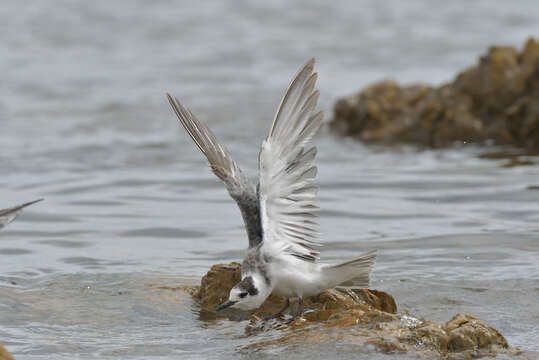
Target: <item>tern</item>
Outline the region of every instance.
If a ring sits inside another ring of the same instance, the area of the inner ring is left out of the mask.
[[[29,202],[16,206],[0,210],[0,229],[1,229],[14,220],[23,209],[24,208],[28,206],[43,200],[44,199],[40,199]]]
[[[213,172],[225,185],[230,195],[238,205],[246,228],[249,244],[242,265],[242,279],[230,291],[228,300],[217,307],[217,311],[230,307],[242,310],[257,309],[272,293],[287,298],[285,305],[274,317],[280,316],[289,307],[290,299],[298,299],[298,310],[295,319],[303,314],[303,297],[316,295],[327,289],[352,284],[358,288],[368,288],[371,270],[376,260],[376,250],[364,254],[357,258],[335,265],[319,263],[317,219],[319,209],[317,196],[318,188],[315,182],[317,171],[314,161],[317,151],[315,146],[306,149],[307,145],[320,128],[323,120],[323,112],[316,109],[320,91],[314,89],[317,78],[314,68],[315,59],[311,59],[296,74],[285,93],[276,112],[268,137],[262,144],[259,155],[259,183],[255,189],[233,159],[228,149],[216,137],[205,124],[199,121],[192,112],[181,104],[178,99],[167,93],[168,101],[188,134],[206,157]]]

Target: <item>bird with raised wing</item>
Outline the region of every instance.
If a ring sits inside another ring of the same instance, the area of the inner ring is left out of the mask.
[[[207,159],[214,174],[223,181],[230,195],[238,205],[246,227],[249,243],[242,266],[242,280],[231,289],[228,300],[216,309],[220,310],[230,307],[245,310],[257,309],[272,293],[286,298],[286,304],[276,316],[281,315],[288,307],[291,299],[297,298],[299,304],[296,317],[303,313],[303,297],[315,295],[329,288],[351,284],[359,289],[369,287],[371,271],[376,259],[376,251],[371,251],[349,261],[335,265],[320,264],[317,238],[318,188],[315,182],[318,167],[314,166],[316,147],[305,148],[322,125],[323,113],[316,110],[319,92],[314,89],[317,78],[314,68],[314,59],[310,59],[300,70],[293,79],[283,97],[273,120],[269,135],[262,144],[259,156],[259,184],[255,190],[234,160],[228,150],[215,136],[205,124],[201,122],[175,98],[167,94],[168,99],[180,122]]]
[[[43,200],[44,199],[40,199],[29,202],[16,206],[0,210],[0,229],[1,229],[14,220],[23,209],[28,206],[36,203]]]

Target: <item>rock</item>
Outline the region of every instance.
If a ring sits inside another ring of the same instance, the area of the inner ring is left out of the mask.
[[[379,310],[390,313],[397,313],[397,307],[396,303],[394,299],[391,295],[379,290],[355,289],[351,290],[357,297],[358,295],[358,300],[366,303]]]
[[[2,344],[0,344],[0,360],[14,360],[13,356],[4,348]]]
[[[368,87],[358,93],[338,100],[334,108],[334,117],[329,126],[337,132],[356,137],[364,141],[389,144],[400,143],[409,143],[432,147],[443,147],[458,143],[481,143],[489,141],[502,145],[514,145],[532,150],[539,150],[539,42],[530,38],[521,52],[511,47],[491,47],[486,55],[482,56],[478,64],[460,73],[453,82],[434,88],[419,84],[408,86],[402,86],[392,81],[383,81]]]
[[[216,307],[227,300],[228,300],[229,292],[241,279],[241,264],[235,262],[228,264],[222,264],[214,265],[202,279],[200,289],[195,295],[200,301],[200,305],[202,310],[214,311]]]
[[[447,334],[444,330],[441,325],[433,321],[426,321],[417,326],[414,334],[413,332],[407,336],[411,336],[412,343],[419,343],[428,344],[428,346],[436,348],[437,351],[442,352],[447,351],[449,339]]]
[[[396,313],[396,304],[393,298],[388,294],[381,291],[364,289],[352,290],[348,294],[343,290],[329,289],[315,296],[304,299],[304,306],[306,310],[327,311],[351,308],[359,304],[369,306],[384,311]],[[209,311],[214,311],[219,305],[227,300],[231,289],[235,285],[241,280],[241,264],[235,262],[228,264],[222,264],[214,265],[202,279],[199,291],[195,293],[195,297],[200,300],[200,305],[201,309]],[[272,294],[253,315],[260,317],[268,316],[277,313],[284,305],[286,299]]]
[[[432,321],[427,321],[422,323],[408,333],[403,339],[411,343],[420,343],[425,346],[435,348],[440,354],[444,355],[457,353],[469,355],[470,357],[492,355],[503,351],[509,348],[508,344],[505,338],[495,329],[486,325],[479,320],[468,314],[457,314],[450,320],[445,323],[439,324]]]
[[[281,331],[281,336],[272,335],[269,340],[253,342],[244,348],[249,349],[257,349],[277,345],[292,345],[346,340],[361,344],[370,344],[383,353],[412,352],[427,357],[462,358],[472,358],[506,353],[513,357],[525,358],[518,349],[510,348],[505,338],[496,330],[470,315],[458,314],[445,323],[437,323],[433,321],[420,321],[416,318],[407,314],[397,314],[397,307],[395,301],[391,295],[382,291],[366,289],[339,289],[326,290],[317,295],[304,299],[305,315],[292,321],[275,319],[266,321],[262,320],[269,315],[277,313],[283,306],[285,299],[274,295],[270,296],[262,306],[251,314],[249,324],[246,329],[247,337],[268,331]],[[202,279],[200,289],[192,294],[200,301],[201,310],[213,312],[218,305],[227,300],[229,291],[241,278],[241,263],[214,265]],[[227,315],[235,311],[231,309],[213,315],[212,319],[223,317],[235,320],[239,318]],[[291,304],[291,314],[295,313],[295,304]]]
[[[493,347],[508,348],[508,344],[506,340],[497,330],[482,323],[482,322],[470,315],[464,314],[457,314],[450,320],[444,324],[443,329],[448,335],[447,351],[464,351],[473,350],[477,348]]]
[[[405,122],[397,122],[393,119],[406,117],[405,111],[414,106],[430,92],[431,88],[420,85],[410,86],[402,89],[397,83],[388,80],[372,85],[360,93],[338,100],[334,110],[335,115],[331,126],[350,135],[360,136],[367,141],[387,142],[396,137],[415,138],[420,139],[428,134],[414,133],[408,133],[409,125]]]

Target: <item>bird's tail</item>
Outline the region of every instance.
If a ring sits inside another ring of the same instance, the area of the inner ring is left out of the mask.
[[[370,274],[376,261],[377,251],[373,250],[364,254],[357,258],[337,265],[326,266],[322,268],[322,275],[329,288],[341,286],[360,288],[368,288],[370,281]]]

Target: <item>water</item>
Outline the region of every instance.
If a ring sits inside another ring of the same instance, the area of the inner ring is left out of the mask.
[[[163,94],[172,91],[220,136],[247,173],[256,176],[258,147],[267,133],[277,102],[294,72],[310,57],[317,56],[322,107],[328,115],[335,100],[379,79],[391,77],[403,82],[419,81],[436,84],[451,80],[456,72],[472,64],[493,43],[521,46],[529,35],[539,35],[539,8],[533,0],[494,5],[488,1],[437,3],[435,10],[429,1],[343,2],[338,5],[317,1],[255,3],[206,1],[201,5],[163,1],[68,1],[54,3],[6,0],[0,10],[2,86],[0,90],[0,208],[44,197],[0,234],[0,341],[19,359],[215,358],[258,357],[316,358],[339,357],[389,358],[352,344],[326,344],[300,352],[282,347],[254,353],[240,349],[257,339],[243,337],[244,323],[203,320],[188,294],[164,289],[196,283],[212,264],[240,260],[247,242],[238,211],[175,119]],[[539,192],[530,187],[539,185],[539,165],[502,169],[505,160],[487,160],[476,157],[485,150],[473,147],[433,151],[398,148],[367,147],[352,140],[333,137],[325,128],[317,139],[324,259],[338,261],[371,248],[381,249],[372,287],[392,292],[400,308],[427,319],[446,320],[458,312],[469,312],[499,329],[512,345],[539,352]]]

